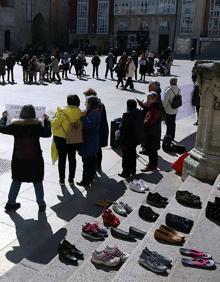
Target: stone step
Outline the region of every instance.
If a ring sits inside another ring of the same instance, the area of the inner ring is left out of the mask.
[[[17,281],[15,282],[24,281],[28,281],[40,272],[45,270],[45,276],[47,272],[49,272],[59,273],[53,276],[63,274],[64,276],[66,272],[73,270],[73,267],[67,266],[65,264],[61,264],[56,255],[58,242],[66,235],[67,240],[73,242],[78,246],[80,246],[86,257],[87,253],[90,254],[92,251],[94,243],[89,243],[87,247],[87,241],[82,238],[80,234],[81,230],[81,225],[86,222],[97,220],[97,217],[102,213],[102,209],[95,206],[92,202],[102,198],[108,198],[115,201],[123,195],[122,200],[127,202],[134,207],[141,201],[143,195],[127,190],[122,182],[118,183],[115,181],[109,185],[105,178],[103,186],[101,180],[97,185],[93,187],[92,193],[89,193],[90,201],[89,202],[82,202],[70,201],[65,204],[63,212],[73,209],[73,208],[79,210],[78,205],[81,205],[80,214],[73,218],[65,227],[65,228],[55,234],[38,249],[25,259],[24,259],[12,269],[4,276],[5,280],[3,281]],[[169,182],[176,176],[168,173],[164,178],[161,172],[154,175],[147,175],[147,174],[140,176],[147,182],[148,182],[151,189],[162,179],[162,180],[158,185],[164,182],[164,186],[169,186]],[[61,216],[62,212],[61,210],[58,215]],[[87,248],[92,250],[88,252]],[[49,269],[54,268],[53,271]],[[98,185],[102,188],[98,188]],[[47,275],[50,276],[50,273]]]
[[[205,210],[206,204],[200,216],[198,223],[195,227],[192,234],[189,239],[185,245],[185,247],[190,249],[194,248],[200,250],[206,251],[206,252],[211,254],[215,262],[217,262],[217,269],[214,271],[209,271],[205,270],[186,267],[182,266],[181,260],[182,256],[179,254],[177,258],[176,263],[173,268],[170,276],[169,277],[169,281],[176,281],[180,282],[191,281],[207,281],[218,282],[220,279],[220,270],[218,266],[220,261],[220,245],[219,241],[220,235],[220,226],[214,223],[205,217]],[[220,181],[220,174],[214,185],[214,188],[211,194],[209,196],[207,200],[213,202],[215,197],[215,196],[220,197],[220,191],[216,189],[217,185]]]
[[[110,271],[106,267],[96,266],[91,263],[91,252],[87,261],[87,262],[82,265],[76,272],[72,273],[67,281],[73,281],[77,282],[82,281],[111,281],[117,273],[117,269]],[[137,206],[135,211],[134,211],[121,223],[119,228],[123,230],[128,231],[131,225],[142,230],[146,232],[151,229],[154,224],[144,221],[139,217],[138,212],[139,208],[141,204],[146,204],[146,196],[144,196],[141,203]],[[155,187],[154,191],[160,193],[168,198],[172,198],[175,193],[179,188],[182,182],[180,177],[170,172],[169,177],[165,178]],[[135,242],[130,242],[118,239],[110,236],[107,240],[100,245],[98,249],[100,250],[104,249],[107,245],[112,246],[117,245],[119,249],[128,254],[131,254],[132,252],[141,242],[139,239]],[[163,212],[163,209],[154,208],[155,211],[159,213],[159,214]]]
[[[112,281],[116,282],[129,281],[136,281],[140,282],[145,281],[167,281],[168,278],[165,276],[159,276],[152,272],[145,269],[138,264],[138,259],[143,249],[147,247],[151,250],[156,251],[172,259],[174,264],[178,257],[180,247],[172,245],[166,244],[162,244],[155,240],[154,235],[155,228],[159,228],[161,224],[165,224],[165,217],[168,212],[176,214],[192,219],[194,222],[194,226],[192,229],[190,234],[186,236],[186,243],[190,238],[192,234],[194,234],[195,230],[201,215],[206,206],[207,201],[208,197],[211,193],[213,187],[209,184],[203,183],[189,176],[180,188],[180,190],[187,190],[195,194],[200,196],[203,204],[203,209],[194,209],[183,206],[178,203],[175,199],[175,195],[161,215],[148,233],[143,240],[135,250],[131,253],[130,257],[126,263],[125,263]],[[174,281],[180,281],[178,280],[171,280]]]

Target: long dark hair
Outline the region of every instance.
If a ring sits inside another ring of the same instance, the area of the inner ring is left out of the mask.
[[[36,119],[36,114],[35,109],[33,105],[27,104],[29,105],[24,105],[21,110],[20,114],[20,118],[23,119]]]

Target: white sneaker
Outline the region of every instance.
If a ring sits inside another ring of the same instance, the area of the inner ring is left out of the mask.
[[[133,183],[137,184],[135,183],[141,184],[139,185],[145,189],[145,191],[149,191],[149,187],[145,181],[141,179],[137,180],[135,179],[134,178]]]
[[[129,189],[139,193],[145,193],[145,189],[138,183],[130,182],[128,185],[128,187]]]
[[[99,251],[95,250],[94,252],[93,250],[91,261],[96,264],[103,265],[110,267],[113,267],[119,265],[121,261],[119,257],[114,257],[106,252],[107,251]]]

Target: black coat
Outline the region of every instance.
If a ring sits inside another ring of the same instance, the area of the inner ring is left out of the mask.
[[[14,181],[29,182],[39,182],[43,180],[44,176],[44,162],[41,148],[39,140],[40,137],[50,137],[51,133],[50,122],[45,120],[43,127],[40,121],[36,120],[27,120],[22,119],[18,120],[14,120],[10,125],[6,126],[7,118],[2,118],[0,121],[0,132],[4,134],[13,135],[14,137],[14,147],[11,166],[12,170],[12,178]]]
[[[200,94],[199,85],[196,83],[195,82],[192,96],[192,106],[197,107],[201,106],[200,105]]]
[[[120,144],[122,148],[125,148],[134,147],[142,143],[143,141],[144,133],[143,112],[137,109],[136,110],[129,112],[127,112],[123,114],[121,123],[120,128]]]
[[[101,116],[100,133],[100,143],[101,147],[104,147],[108,146],[109,129],[107,118],[106,110],[104,105],[105,104],[101,103],[100,108]]]
[[[161,128],[161,102],[157,102],[146,108],[146,116],[144,121],[145,133],[145,140],[144,145],[146,150],[148,151],[152,151],[159,150],[160,148]]]

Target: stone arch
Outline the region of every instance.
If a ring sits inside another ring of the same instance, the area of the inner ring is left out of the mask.
[[[38,13],[34,18],[32,22],[32,42],[33,46],[38,47],[40,46],[43,47],[47,45],[49,34],[48,30],[48,26],[44,18],[41,13]]]

